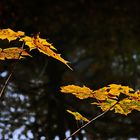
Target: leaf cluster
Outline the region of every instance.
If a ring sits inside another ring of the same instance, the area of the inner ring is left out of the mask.
[[[111,84],[107,86],[94,91],[91,89],[85,86],[82,87],[75,85],[62,86],[61,88],[61,92],[63,93],[72,94],[76,96],[77,98],[81,99],[85,99],[90,98],[95,100],[92,104],[96,105],[101,108],[102,111],[113,110],[115,110],[115,113],[119,113],[125,115],[126,115],[132,112],[132,110],[135,110],[140,111],[140,91],[136,91],[136,92],[131,88],[127,86],[124,86],[115,84]],[[73,114],[75,117],[77,116]]]
[[[21,48],[15,47],[8,48],[4,49],[0,48],[0,60],[11,59],[20,59],[26,56],[32,56],[28,53],[34,49],[36,49],[40,52],[53,58],[58,60],[59,61],[63,63],[72,70],[72,69],[68,64],[69,62],[62,58],[61,55],[56,53],[57,49],[50,43],[45,39],[43,39],[39,37],[39,33],[36,35],[32,37],[28,36],[26,36],[24,32],[20,31],[18,31],[16,32],[8,28],[9,29],[0,29],[0,39],[5,40],[3,39],[7,39],[9,42],[14,40],[19,39],[19,41],[24,43],[29,47],[29,51],[27,53],[27,50]],[[20,58],[19,56],[20,54]]]

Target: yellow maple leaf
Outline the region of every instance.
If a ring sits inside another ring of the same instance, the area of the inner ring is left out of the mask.
[[[20,59],[24,57],[22,56],[30,56],[26,51],[16,47],[11,47],[13,48],[1,49],[0,47],[0,60],[11,59]]]
[[[139,111],[140,111],[140,99],[139,101],[137,100],[132,100],[131,103],[131,108],[136,110]]]
[[[45,45],[50,47],[51,49],[56,50],[57,50],[54,46],[45,39],[39,38],[41,45],[42,43],[45,47]]]
[[[16,32],[8,28],[9,29],[0,29],[0,39],[4,40],[2,39],[8,39],[8,41],[15,40],[20,37],[23,36],[24,36],[24,32],[20,31],[18,31]]]
[[[114,84],[110,84],[109,87],[109,94],[115,96],[119,96],[121,92],[120,91],[120,90],[122,86],[120,85]]]
[[[119,113],[125,115],[129,114],[130,113],[134,110],[140,111],[140,91],[133,92],[135,91],[131,88],[127,86],[125,86],[114,84],[112,84],[106,87],[101,88],[97,90],[93,91],[89,88],[84,86],[82,87],[75,85],[70,85],[61,87],[61,92],[64,93],[69,93],[74,95],[78,98],[80,99],[93,98],[97,99],[97,101],[92,103],[93,104],[95,104],[101,108],[103,112],[104,111],[115,110],[115,113]],[[119,95],[121,94],[125,94],[123,96]],[[76,115],[75,113],[72,115]]]
[[[69,110],[66,111],[71,114],[75,117],[76,120],[81,121],[82,120],[86,122],[89,122],[89,120],[81,115],[81,114],[77,112],[73,112]]]
[[[129,97],[127,98],[126,98],[120,101],[119,104],[124,111],[124,113],[121,113],[125,115],[126,115],[132,112],[132,110],[135,110],[140,111],[140,100],[138,100],[134,98]],[[118,113],[120,113],[119,111]]]
[[[115,88],[119,89],[121,87],[120,83],[119,85],[117,84],[110,84],[109,87],[111,88]]]
[[[131,93],[129,92],[135,91],[133,89],[127,86],[122,86],[120,92],[121,90],[121,93],[128,95]]]
[[[139,101],[140,101],[140,91],[139,90],[137,91],[133,94],[128,95],[133,99]]]
[[[106,100],[108,97],[107,87],[105,87],[94,91],[94,97],[98,100]]]
[[[30,50],[35,49],[37,49],[41,52],[62,62],[63,63],[72,70],[72,68],[68,65],[69,61],[67,61],[61,57],[61,55],[54,52],[55,51],[52,51],[57,49],[53,46],[51,45],[53,44],[48,43],[45,39],[41,39],[39,36],[39,35],[34,36],[36,37],[30,37],[26,36],[20,39],[20,41],[24,41],[27,46],[29,46]]]
[[[115,107],[114,110],[115,108],[115,113],[118,113],[126,115],[132,112],[132,110],[136,109],[137,105],[136,107],[135,102],[134,104],[132,100],[128,98],[125,98],[119,102]]]
[[[126,113],[120,105],[121,104],[116,104],[114,110],[115,108],[115,113],[118,113],[126,115],[128,114],[128,112]]]
[[[119,94],[122,93],[128,95],[131,91],[135,91],[133,89],[127,86],[123,86],[115,84],[111,84],[109,85],[110,89],[109,94],[117,96],[121,95]]]
[[[36,47],[36,43],[35,45],[34,43],[35,38],[34,37],[24,36],[26,37],[22,37],[20,40],[20,41],[24,41],[25,42],[25,46],[26,44],[30,49],[31,50],[38,48]],[[40,43],[43,45],[48,47],[48,45],[51,49],[56,50],[57,50],[53,45],[48,42],[47,41],[46,39],[38,38]]]
[[[78,98],[81,99],[85,99],[90,97],[93,98],[94,97],[93,92],[91,89],[85,86],[82,87],[74,85],[70,85],[66,86],[62,86],[61,88],[61,92],[64,93],[70,93],[74,95]]]
[[[26,44],[30,49],[30,51],[34,49],[36,49],[36,47],[34,43],[33,42],[33,38],[28,36],[24,36],[26,37],[22,37],[20,40],[20,41],[24,41],[25,42],[25,46]]]
[[[91,104],[96,104],[97,105],[104,111],[109,110],[110,109],[113,110],[114,108],[114,107],[111,109],[111,107],[117,103],[117,101],[112,99],[108,99],[102,102],[95,102]]]

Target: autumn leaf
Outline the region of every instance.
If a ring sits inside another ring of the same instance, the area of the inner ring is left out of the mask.
[[[34,49],[36,49],[36,47],[34,43],[33,42],[33,38],[28,36],[24,36],[26,37],[22,37],[19,41],[21,41],[25,42],[25,46],[26,44],[30,49],[30,51]]]
[[[135,91],[131,88],[127,86],[125,86],[114,84],[112,84],[94,91],[90,89],[89,88],[84,86],[82,87],[75,85],[62,86],[61,88],[61,92],[63,93],[67,93],[75,95],[77,98],[81,99],[85,99],[90,97],[97,100],[92,103],[93,104],[94,104],[101,108],[103,112],[104,111],[111,110],[115,110],[115,113],[119,113],[125,115],[129,114],[130,113],[134,110],[140,111],[140,91],[133,92]],[[124,94],[126,96],[120,96]]]
[[[23,56],[30,56],[25,50],[15,47],[11,47],[13,48],[1,49],[0,47],[0,60],[11,59],[20,59],[25,57]]]
[[[92,103],[97,105],[104,111],[109,110],[107,109],[111,108],[111,110],[115,110],[115,113],[118,113],[126,115],[132,112],[132,110],[136,110],[140,111],[140,93],[138,92],[132,93],[134,90],[131,88],[127,86],[125,86],[114,84],[112,84],[108,86],[95,91],[93,92],[95,93],[94,97],[99,100],[96,102]],[[123,98],[119,99],[121,93],[122,94],[126,95]],[[111,107],[116,103],[117,103],[112,109]]]
[[[123,99],[117,103],[117,101],[112,99],[107,99],[106,101],[102,102],[95,102],[91,104],[95,104],[99,107],[104,111],[109,110],[107,109],[114,110],[115,110],[115,113],[117,113],[121,114],[126,115],[130,113],[134,110],[140,111],[140,101],[136,100],[135,99],[130,97],[127,97]],[[115,104],[116,104],[112,109],[111,107]]]
[[[111,84],[109,85],[110,89],[109,94],[117,96],[121,95],[120,94],[120,93],[128,95],[126,94],[128,94],[132,91],[135,91],[133,89],[127,86],[124,86],[115,84]]]
[[[102,102],[97,102],[91,103],[97,105],[99,107],[104,111],[109,110],[113,105],[117,103],[117,101],[112,99],[107,99],[106,101]],[[114,109],[113,107],[112,109]],[[114,105],[114,107],[115,107],[115,106]]]
[[[70,85],[66,86],[62,86],[61,88],[61,92],[64,93],[70,93],[74,95],[78,98],[81,99],[85,99],[91,97],[89,98],[94,98],[93,91],[89,88],[85,86],[82,87],[74,85]]]
[[[3,39],[1,40],[6,39],[9,41],[15,40],[20,37],[23,36],[24,36],[24,32],[20,31],[18,31],[16,32],[8,28],[9,29],[0,29],[0,39]]]
[[[66,111],[71,114],[75,117],[76,120],[81,121],[82,120],[86,122],[89,122],[89,120],[81,115],[81,114],[77,112],[73,112],[69,110]]]
[[[35,43],[34,44],[35,37],[24,36],[26,37],[22,37],[20,40],[20,41],[24,41],[25,42],[25,46],[26,44],[30,49],[30,51],[34,49],[37,49],[37,47]],[[38,38],[40,43],[45,46],[49,47],[54,50],[57,50],[53,45],[48,42],[47,41],[46,39]]]
[[[109,94],[115,96],[119,96],[121,92],[120,89],[121,91],[121,85],[114,84],[110,84],[108,90],[109,88]]]
[[[124,86],[115,84],[111,84],[106,87],[104,87],[94,91],[94,96],[97,100],[101,100],[102,102],[102,100],[113,99],[119,99],[117,98],[121,95],[119,94],[124,94],[128,96],[130,96],[130,92],[135,91],[133,89],[127,86]]]
[[[122,100],[117,104],[115,105],[114,110],[115,108],[115,113],[119,113],[125,115],[126,115],[132,112],[132,110],[136,109],[134,110],[136,110],[137,106],[134,102],[135,101],[128,98],[126,98]],[[140,103],[139,104],[140,106]]]
[[[102,100],[100,101],[105,100],[108,98],[108,94],[109,94],[107,90],[108,90],[108,87],[103,87],[105,88],[101,88],[99,89],[94,91],[93,94],[94,92],[94,97],[98,100]]]
[[[130,94],[130,92],[134,92],[135,91],[131,88],[127,86],[122,86],[120,92],[124,94],[129,96]]]
[[[44,53],[44,54],[54,58],[55,59],[59,60],[60,61],[70,68],[72,71],[72,69],[68,64],[69,62],[62,58],[60,54],[56,54],[58,53],[54,52],[54,49],[56,52],[56,48],[53,46],[51,46],[53,45],[49,43],[44,39],[42,39],[38,36],[40,35],[35,35],[37,36],[31,37],[26,36],[20,39],[20,41],[24,41],[27,46],[29,46],[30,50],[37,49],[41,52]]]
[[[34,49],[37,49],[42,53],[60,61],[63,63],[72,70],[72,68],[68,65],[69,61],[67,61],[61,57],[61,54],[56,54],[58,53],[54,52],[58,50],[50,43],[45,40],[47,39],[43,39],[39,37],[39,34],[36,34],[38,35],[32,37],[26,36],[25,36],[24,32],[20,31],[18,31],[16,32],[8,28],[9,29],[0,29],[0,39],[7,39],[8,41],[17,40],[15,39],[20,38],[19,42],[20,41],[22,41],[26,44],[25,45],[29,46],[30,50],[30,51]],[[6,49],[5,52],[6,50],[5,54],[2,50],[1,55],[1,60],[5,59],[6,58],[8,59],[15,58],[13,59],[17,58],[17,54],[16,56],[15,52],[11,54],[8,54]],[[11,50],[7,50],[10,52],[11,52]],[[12,58],[11,56],[12,54]]]
[[[129,97],[135,100],[140,101],[140,91],[139,90],[137,91],[133,94],[130,94]]]

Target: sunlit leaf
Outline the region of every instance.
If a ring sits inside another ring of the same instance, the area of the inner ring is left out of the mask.
[[[89,98],[89,97],[97,100],[98,101],[95,101],[91,104],[94,104],[101,108],[103,111],[110,110],[115,110],[115,113],[119,113],[125,115],[129,114],[130,113],[134,110],[140,111],[140,91],[133,92],[135,91],[131,88],[127,86],[124,86],[115,84],[111,84],[111,85],[99,89],[94,91],[90,89],[89,88],[84,86],[82,87],[74,85],[70,85],[61,87],[61,92],[64,93],[70,93],[74,95],[78,98],[80,99],[84,99]]]
[[[102,100],[100,101],[105,100],[108,98],[108,94],[109,94],[107,90],[109,88],[105,87],[94,91],[94,97],[98,100]]]
[[[128,95],[133,99],[139,101],[140,101],[140,91],[137,91],[133,94]]]
[[[0,47],[0,60],[11,59],[20,59],[24,57],[25,56],[30,56],[25,50],[15,47],[11,47],[13,48],[1,49]]]
[[[53,44],[48,43],[45,39],[42,39],[38,36],[40,35],[35,35],[37,36],[31,37],[26,36],[20,39],[20,41],[24,41],[27,46],[29,46],[30,50],[37,49],[41,52],[60,61],[70,68],[72,71],[72,69],[68,64],[69,62],[62,58],[60,54],[58,54],[55,52],[53,51],[57,49],[51,45]]]
[[[106,101],[102,102],[95,102],[91,104],[95,104],[99,107],[104,111],[108,110],[118,101],[111,99],[107,99]]]
[[[35,38],[34,37],[24,36],[26,37],[22,37],[20,40],[20,41],[24,41],[25,43],[25,45],[29,46],[30,50],[37,49],[37,47],[35,43],[33,42],[35,42]],[[49,47],[54,50],[57,50],[53,45],[48,42],[47,41],[46,39],[38,38],[39,42],[43,45]]]
[[[113,109],[115,109],[115,113],[118,113],[126,115],[130,113],[131,113],[131,111],[135,109],[136,106],[131,102],[133,101],[128,98],[126,98],[122,100],[116,105],[115,104],[115,108]]]
[[[61,92],[64,93],[70,93],[74,95],[78,98],[81,99],[85,99],[90,97],[93,98],[94,94],[93,96],[93,91],[89,88],[85,86],[82,87],[74,85],[69,85],[67,86],[62,86],[61,88]]]
[[[9,40],[7,41],[15,40],[20,37],[23,36],[24,36],[24,32],[20,31],[18,31],[16,32],[8,28],[9,29],[0,29],[0,39],[3,39],[1,40],[5,39]]]
[[[34,49],[36,49],[36,47],[34,43],[33,42],[33,38],[28,36],[26,36],[22,38],[21,37],[20,41],[24,41],[25,42],[25,46],[26,44],[30,49],[30,51]]]
[[[89,122],[89,120],[81,115],[81,114],[77,112],[73,112],[69,110],[66,111],[71,114],[75,117],[76,120],[81,121],[82,120],[86,122]]]

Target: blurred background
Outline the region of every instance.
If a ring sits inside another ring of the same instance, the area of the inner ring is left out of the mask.
[[[90,100],[80,100],[75,98],[74,96],[60,93],[60,86],[71,84],[82,86],[85,85],[94,90],[108,85],[112,83],[127,85],[137,90],[140,88],[140,18],[139,14],[140,10],[139,6],[140,2],[138,0],[132,1],[110,0],[106,1],[96,0],[71,0],[67,1],[61,0],[25,0],[21,1],[17,0],[0,0],[0,29],[10,28],[16,31],[25,31],[26,35],[32,35],[38,32],[41,32],[41,38],[46,38],[48,42],[52,43],[58,49],[58,53],[61,53],[63,58],[71,62],[71,67],[75,70],[71,71],[62,63],[36,51],[32,51],[31,53],[33,57],[21,60],[17,63],[14,73],[6,88],[4,95],[0,100],[0,140],[62,140],[71,133],[77,129],[82,125],[81,122],[76,122],[73,116],[67,113],[66,109],[79,112],[89,119],[101,113],[101,110],[95,106],[89,104]],[[136,140],[140,139],[140,113],[133,110],[132,114],[125,116],[111,112],[105,115],[88,126],[83,130],[72,138],[71,140]],[[7,60],[5,61],[0,61],[0,85],[1,89],[12,69],[15,61],[11,60]],[[5,48],[9,46],[8,41],[4,40],[5,41],[0,40],[0,48]],[[11,41],[10,46],[16,45]]]

